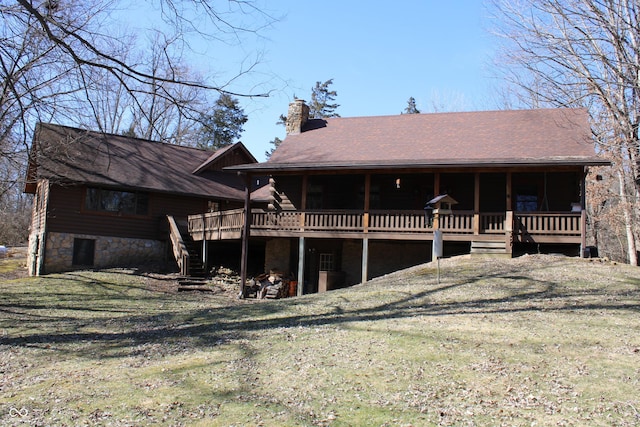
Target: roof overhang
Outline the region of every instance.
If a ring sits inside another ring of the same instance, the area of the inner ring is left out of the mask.
[[[307,163],[263,163],[239,165],[224,168],[228,170],[246,174],[270,174],[281,172],[345,171],[397,170],[402,169],[452,169],[505,168],[550,167],[573,166],[610,166],[611,162],[597,157],[583,158],[568,158],[515,159],[473,160],[464,161],[447,159],[428,161],[403,161],[380,163],[355,162]]]

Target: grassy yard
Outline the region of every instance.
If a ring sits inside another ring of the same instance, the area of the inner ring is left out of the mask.
[[[17,264],[11,260],[0,261],[0,425],[221,426],[500,426],[629,426],[640,425],[640,269],[611,263],[550,256],[527,256],[511,260],[454,258],[441,261],[441,282],[437,284],[435,264],[423,265],[347,289],[275,301],[238,301],[230,290],[219,288],[210,293],[177,293],[172,278],[146,274],[132,270],[84,271],[34,278],[18,277],[9,273]]]

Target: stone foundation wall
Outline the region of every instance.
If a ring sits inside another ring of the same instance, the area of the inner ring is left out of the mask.
[[[118,267],[131,266],[166,261],[166,246],[165,242],[155,240],[137,239],[62,233],[48,233],[46,243],[46,249],[44,267],[46,273],[58,272],[71,270],[78,267],[72,265],[73,259],[74,239],[78,238],[95,240],[95,247],[93,268]]]
[[[275,269],[287,274],[291,272],[290,260],[291,242],[289,239],[273,239],[266,242],[265,255],[265,265],[264,272],[268,272]]]
[[[431,253],[432,245],[431,241],[417,242],[395,242],[373,241],[369,240],[369,260],[368,269],[369,279],[381,276],[395,271],[431,261]]]
[[[29,236],[27,256],[27,263],[29,275],[36,276],[41,274],[42,265],[41,260],[44,255],[44,248],[41,243],[45,234],[38,230],[37,230],[31,232]]]

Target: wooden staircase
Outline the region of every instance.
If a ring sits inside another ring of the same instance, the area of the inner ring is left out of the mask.
[[[203,265],[198,243],[193,241],[187,230],[186,224],[180,224],[171,216],[167,216],[170,230],[170,240],[172,245],[173,253],[179,268],[182,276],[189,277],[203,277],[207,275],[206,267]]]
[[[189,255],[188,270],[188,276],[193,277],[203,277],[207,275],[207,272],[203,263],[202,260],[200,245],[193,240],[186,230],[181,227],[180,231],[185,245],[187,249]]]
[[[511,257],[511,253],[507,249],[507,244],[505,240],[498,241],[471,241],[471,256],[480,256],[503,257]]]

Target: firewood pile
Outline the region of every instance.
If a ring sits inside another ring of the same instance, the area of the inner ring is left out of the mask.
[[[237,293],[237,291],[240,287],[241,280],[239,274],[233,270],[223,266],[212,268],[208,278],[188,278],[178,281],[178,291],[193,291],[225,293]]]
[[[237,294],[240,287],[241,279],[239,273],[223,266],[212,268],[208,278],[189,278],[178,281],[178,291],[192,291]],[[245,288],[245,296],[250,298],[265,299],[278,299],[290,296],[290,287],[291,281],[281,273],[276,271],[271,271],[268,273],[261,274],[247,281]]]
[[[245,289],[245,296],[254,296],[259,299],[277,299],[289,296],[289,279],[283,278],[282,274],[275,272],[262,274],[250,280]]]
[[[229,268],[222,266],[211,269],[210,275],[212,283],[219,286],[224,289],[233,289],[237,292],[240,286],[241,280],[239,273]]]

